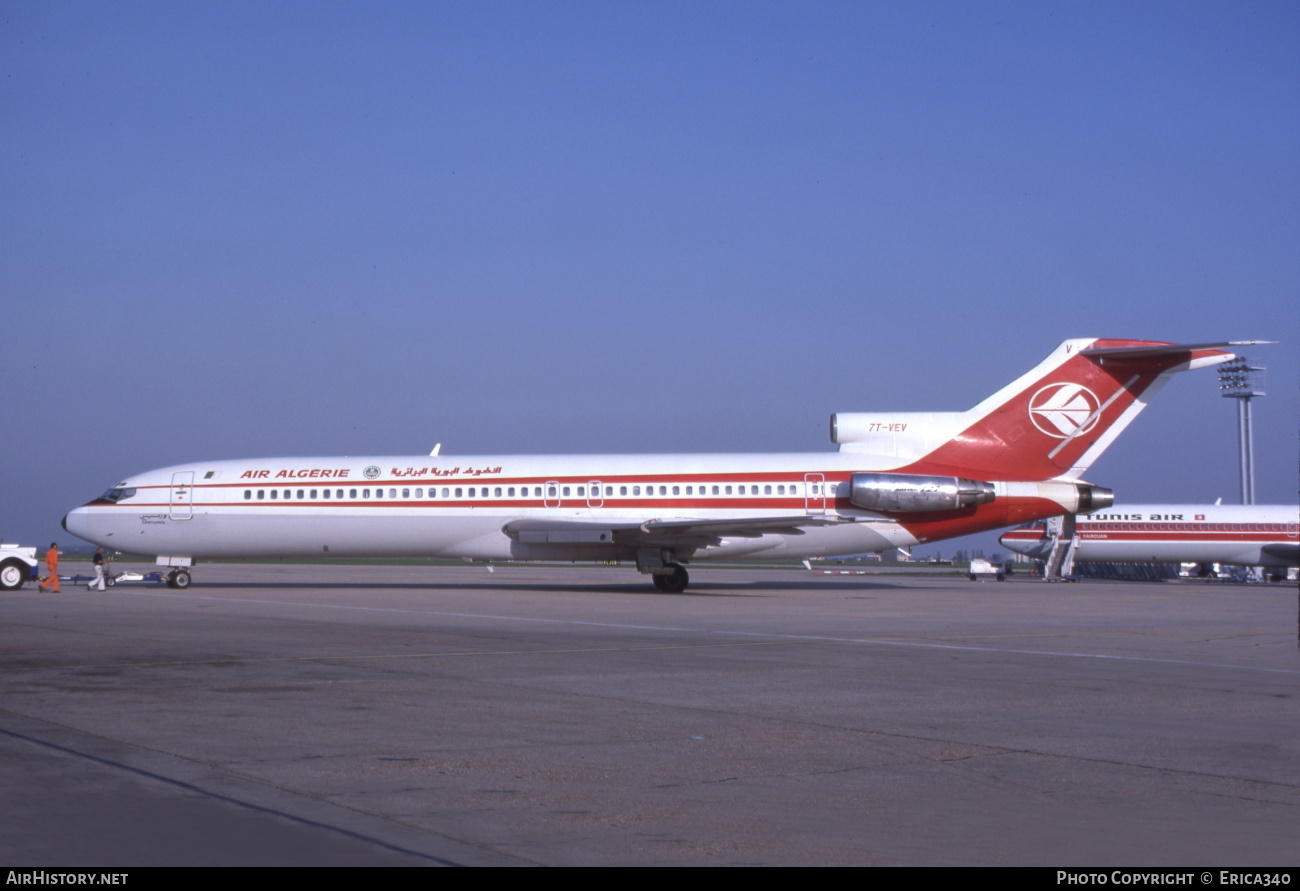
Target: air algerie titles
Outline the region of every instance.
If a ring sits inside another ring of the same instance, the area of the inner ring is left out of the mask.
[[[240,474],[239,479],[259,480],[282,479],[344,479],[351,478],[351,468],[305,468],[301,469],[283,469],[273,472],[268,469],[247,470]],[[413,468],[392,468],[389,475],[396,478],[434,476],[434,477],[477,476],[502,473],[502,469],[500,465],[493,467],[465,467],[439,468],[435,467]],[[368,467],[363,474],[367,479],[375,479],[381,475],[377,468]]]
[[[296,479],[319,478],[332,478],[336,479],[349,478],[351,468],[331,469],[319,468],[291,470],[283,469],[276,472],[272,478],[270,470],[248,470],[240,475],[240,479]]]

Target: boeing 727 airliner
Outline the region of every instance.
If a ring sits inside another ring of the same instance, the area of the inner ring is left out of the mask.
[[[1090,512],[1112,504],[1112,492],[1081,480],[1084,472],[1173,373],[1232,360],[1227,343],[1182,345],[1136,340],[1076,339],[1064,342],[1036,367],[965,413],[840,413],[830,419],[836,453],[792,454],[289,458],[205,462],[164,468],[128,478],[64,517],[64,528],[81,538],[120,551],[156,555],[174,588],[188,587],[192,562],[202,557],[433,556],[481,560],[631,561],[664,592],[681,592],[689,584],[685,564],[716,559],[789,559],[877,551],[974,533],[1058,515]]]

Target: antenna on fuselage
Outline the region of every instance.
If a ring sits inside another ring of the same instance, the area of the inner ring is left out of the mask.
[[[441,443],[437,443],[429,454],[434,457],[439,456],[441,445]]]

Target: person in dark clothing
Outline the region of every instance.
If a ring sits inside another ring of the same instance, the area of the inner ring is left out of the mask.
[[[93,565],[95,577],[89,584],[87,589],[94,590],[97,584],[99,592],[103,592],[106,590],[105,579],[105,575],[107,560],[103,547],[98,547],[93,557]]]

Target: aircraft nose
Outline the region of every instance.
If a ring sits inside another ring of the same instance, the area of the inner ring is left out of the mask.
[[[89,536],[89,524],[87,514],[83,506],[72,510],[62,519],[62,525],[65,531],[84,540],[91,540]]]

